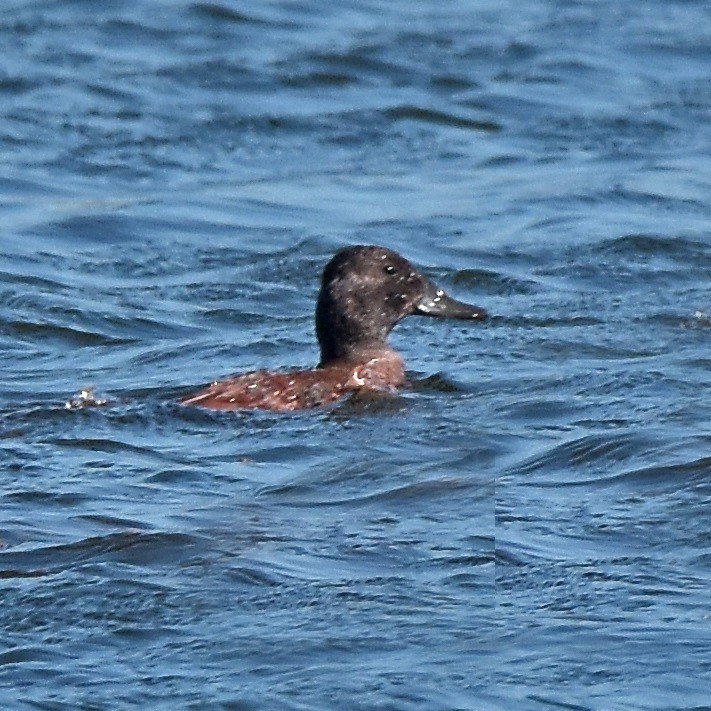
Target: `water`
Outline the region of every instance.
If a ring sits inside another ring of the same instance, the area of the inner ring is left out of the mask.
[[[69,2],[8,0],[0,19],[0,205],[2,210],[0,308],[0,702],[11,709],[699,709],[710,709],[711,293],[711,14],[706,2],[351,2]],[[317,360],[311,317],[320,269],[337,247],[360,242],[385,244],[405,254],[457,297],[485,306],[494,316],[485,326],[408,319],[393,335],[415,386],[391,401],[284,416],[263,413],[213,414],[176,407],[177,396],[220,375],[257,367],[307,366]],[[68,398],[91,385],[104,406],[64,409]]]

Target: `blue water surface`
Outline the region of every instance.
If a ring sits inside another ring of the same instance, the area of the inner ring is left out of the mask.
[[[686,710],[711,709],[711,8],[703,0],[589,0],[324,2],[6,0],[0,22],[0,706],[9,709],[173,709]],[[493,316],[485,325],[410,318],[390,339],[404,356],[412,386],[396,397],[289,415],[208,412],[175,404],[180,395],[225,374],[257,368],[307,367],[318,361],[312,314],[321,268],[338,247],[371,242],[397,249],[454,296],[486,307]]]

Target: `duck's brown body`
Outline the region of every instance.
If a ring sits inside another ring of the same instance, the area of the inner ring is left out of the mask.
[[[322,406],[332,403],[346,395],[361,390],[394,391],[405,383],[403,362],[393,351],[360,364],[350,363],[336,363],[315,369],[283,372],[256,371],[242,374],[228,379],[214,382],[203,390],[182,400],[182,404],[222,410],[253,409],[263,409],[278,412],[286,412]]]

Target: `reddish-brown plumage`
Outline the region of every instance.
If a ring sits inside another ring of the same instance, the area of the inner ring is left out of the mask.
[[[402,361],[395,353],[389,353],[380,358],[374,358],[362,364],[338,363],[310,370],[279,372],[257,371],[243,374],[224,380],[215,382],[203,390],[183,400],[183,404],[223,410],[252,409],[263,409],[280,412],[285,412],[321,406],[334,402],[347,394],[363,389],[393,391],[405,382]]]

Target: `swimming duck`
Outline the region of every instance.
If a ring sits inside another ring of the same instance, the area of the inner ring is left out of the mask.
[[[203,389],[182,399],[181,404],[219,410],[259,409],[282,412],[318,407],[334,402],[348,394],[366,390],[393,392],[406,383],[403,360],[387,343],[388,335],[398,322],[410,314],[481,321],[487,317],[486,310],[453,299],[419,272],[401,255],[385,247],[366,245],[345,247],[336,252],[324,269],[316,307],[315,322],[321,357],[316,369],[281,372],[256,371],[213,382]]]

